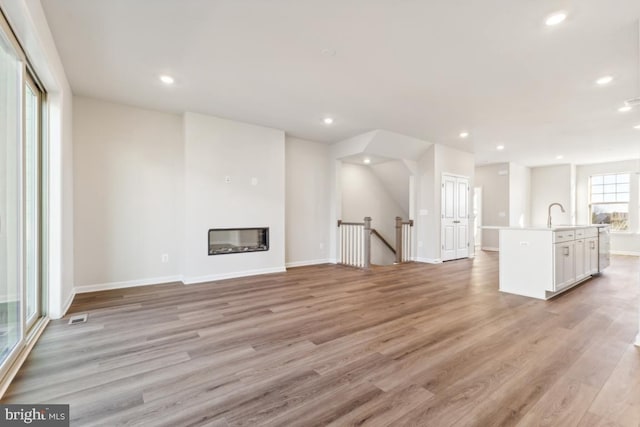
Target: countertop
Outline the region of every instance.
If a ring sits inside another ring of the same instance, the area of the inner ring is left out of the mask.
[[[483,229],[510,230],[516,230],[539,231],[562,231],[578,229],[590,228],[594,227],[598,228],[607,227],[607,224],[597,224],[593,225],[561,225],[553,226],[550,228],[541,226],[519,227],[497,226],[486,226],[480,227]]]

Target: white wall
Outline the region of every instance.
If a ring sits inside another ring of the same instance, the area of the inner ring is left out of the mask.
[[[513,227],[522,227],[530,225],[531,198],[531,172],[530,168],[514,163],[509,163],[509,225]]]
[[[509,163],[501,163],[477,167],[475,170],[475,187],[482,187],[482,226],[497,227],[502,227],[509,226],[510,218],[510,186]],[[489,250],[497,250],[499,245],[499,232],[495,229],[482,229],[482,248]]]
[[[640,159],[633,160],[577,166],[576,171],[576,202],[577,224],[588,224],[590,221],[589,198],[589,180],[590,176],[599,174],[620,173],[631,173],[630,200],[629,206],[630,212],[630,228],[629,232],[617,232],[611,234],[611,248],[612,252],[627,254],[640,255],[640,208],[640,204],[639,197],[640,193],[639,178],[638,173],[640,173]]]
[[[179,280],[183,278],[187,283],[248,274],[282,270],[284,265],[285,205],[286,200],[287,261],[291,266],[329,261],[329,149],[327,145],[287,137],[286,148],[282,131],[191,113],[179,116],[86,98],[76,97],[74,119],[76,194],[76,284],[78,291]],[[207,232],[209,228],[270,226],[270,251],[264,252],[211,256],[207,254]],[[162,263],[162,254],[169,255],[169,262]],[[231,177],[231,183],[225,183],[225,176]]]
[[[285,147],[286,227],[286,266],[306,265],[329,262],[329,217],[330,172],[329,145],[323,144],[286,136]]]
[[[395,217],[408,218],[408,212],[402,208],[388,192],[382,183],[368,166],[347,163],[343,163],[341,169],[342,215],[342,220],[348,222],[362,222],[364,217],[369,216],[373,219],[371,227],[376,229],[391,245],[395,246]],[[372,264],[391,264],[395,258],[391,251],[380,243],[376,237],[372,237]]]
[[[191,283],[245,275],[282,271],[285,267],[285,137],[283,131],[187,112],[184,116],[185,159],[185,220],[184,263],[183,270],[185,283]],[[210,228],[270,227],[270,250],[262,252],[208,256],[207,233]],[[230,183],[225,182],[225,177],[230,177]],[[251,184],[254,177],[256,185]]]
[[[48,173],[49,188],[48,201],[48,242],[47,279],[48,283],[49,317],[58,318],[63,315],[73,295],[74,272],[73,245],[73,185],[72,116],[72,93],[39,0],[0,0],[0,6],[44,86],[48,94],[47,104],[48,110],[48,144],[49,152]]]
[[[547,226],[548,206],[552,203],[557,202],[562,204],[566,212],[562,213],[558,207],[553,207],[551,212],[553,224],[558,225],[567,225],[575,223],[575,167],[572,165],[556,165],[558,166],[536,167],[531,169],[531,225],[536,226]]]
[[[180,280],[181,242],[183,222],[183,142],[181,116],[137,108],[76,96],[74,105],[75,247],[75,287],[146,281],[162,282]],[[162,262],[162,253],[170,256],[167,263]]]
[[[436,198],[440,199],[440,189],[435,187],[440,185],[441,178],[438,178],[438,184],[436,184],[435,167],[436,146],[434,145],[427,149],[425,153],[418,159],[417,163],[416,190],[415,237],[415,249],[416,259],[423,262],[439,262],[440,256],[440,250],[435,250],[429,242],[437,237],[439,243],[440,233],[440,212],[435,209]]]
[[[388,193],[405,212],[409,212],[411,200],[410,199],[410,182],[412,173],[407,165],[406,161],[400,160],[392,160],[370,165],[371,170],[382,184]],[[404,220],[410,219],[405,217]]]

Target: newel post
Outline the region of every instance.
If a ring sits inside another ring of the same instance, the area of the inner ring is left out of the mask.
[[[370,269],[371,253],[371,217],[365,217],[364,220],[364,269]]]
[[[395,240],[396,250],[396,254],[395,260],[396,264],[400,264],[402,261],[402,223],[402,217],[396,217],[395,220],[396,242]]]

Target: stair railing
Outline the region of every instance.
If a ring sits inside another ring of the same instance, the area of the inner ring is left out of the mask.
[[[338,220],[338,226],[340,229],[340,258],[339,263],[350,266],[367,269],[370,269],[371,249],[371,217],[365,217],[363,222],[345,222]]]

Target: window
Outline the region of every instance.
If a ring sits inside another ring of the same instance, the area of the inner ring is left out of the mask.
[[[629,231],[630,176],[629,173],[617,174],[595,175],[590,178],[590,200],[591,224],[609,224],[612,231]]]

